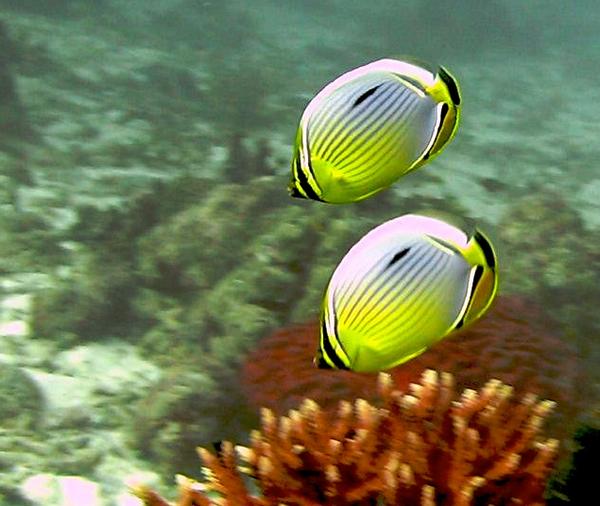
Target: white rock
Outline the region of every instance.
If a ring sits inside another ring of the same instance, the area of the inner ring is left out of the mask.
[[[57,478],[60,494],[60,506],[101,506],[100,491],[100,485],[84,478],[76,476],[66,476]]]
[[[56,503],[57,495],[55,476],[45,473],[31,476],[24,481],[20,486],[20,492],[23,497],[34,504],[52,504]]]
[[[10,321],[0,324],[0,336],[7,337],[26,337],[29,333],[29,327],[26,321],[15,320],[14,321]]]
[[[6,292],[21,293],[30,292],[36,289],[46,288],[52,286],[49,274],[28,272],[24,272],[0,278],[0,289]]]
[[[84,409],[88,411],[92,408],[90,401],[92,387],[92,383],[89,379],[79,378],[58,374],[49,373],[36,369],[27,367],[22,369],[32,378],[42,393],[45,403],[46,410],[45,419],[50,425],[58,424],[67,417],[72,419],[73,413]]]
[[[104,342],[78,346],[60,353],[55,358],[56,371],[71,376],[79,378],[85,378],[93,382],[95,392],[110,395],[116,395],[122,392],[138,391],[155,382],[160,376],[160,369],[154,365],[140,357],[135,347],[127,343],[115,342]],[[102,370],[102,374],[97,373]]]
[[[3,299],[1,305],[2,310],[14,312],[27,312],[30,310],[32,297],[31,294],[16,294]]]
[[[23,498],[29,501],[36,506],[42,505],[47,506],[103,506],[100,493],[100,486],[96,483],[82,477],[76,476],[57,476],[46,473],[41,473],[28,478],[20,485],[20,492]]]

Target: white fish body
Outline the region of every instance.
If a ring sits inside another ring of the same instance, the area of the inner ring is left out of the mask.
[[[488,240],[478,231],[471,238],[460,229],[438,219],[416,215],[405,215],[380,225],[367,234],[349,250],[336,269],[327,287],[322,314],[322,332],[320,346],[320,365],[363,371],[383,370],[399,364],[421,353],[449,333],[480,316],[489,306],[496,292],[497,283],[495,254]]]

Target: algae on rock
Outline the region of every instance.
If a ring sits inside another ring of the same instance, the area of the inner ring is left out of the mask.
[[[600,287],[595,276],[600,270],[600,258],[595,246],[600,238],[598,231],[587,230],[578,214],[561,195],[549,190],[539,189],[526,197],[516,200],[503,218],[499,228],[501,255],[504,260],[501,266],[504,290],[527,294],[542,304],[554,318],[568,339],[573,340],[590,365],[595,364],[600,357],[600,349],[593,343],[600,332],[600,327],[596,319],[589,317],[595,310],[596,302],[600,296]],[[589,371],[594,375],[598,375],[597,367],[592,366]]]
[[[40,426],[43,420],[44,400],[38,387],[28,374],[19,367],[0,362],[0,425],[5,429],[14,429],[19,428],[34,429]]]

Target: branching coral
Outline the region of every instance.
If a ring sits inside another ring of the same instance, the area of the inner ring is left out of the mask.
[[[289,415],[278,418],[267,408],[262,409],[262,429],[252,433],[250,447],[237,446],[237,453],[244,465],[239,466],[232,443],[224,443],[218,457],[204,449],[198,450],[204,463],[205,484],[179,477],[180,498],[176,506],[245,505],[252,506],[291,505],[299,506],[396,504],[429,506],[454,505],[544,504],[543,490],[558,449],[558,440],[539,438],[542,424],[554,405],[551,401],[539,401],[533,394],[516,401],[511,387],[493,379],[478,391],[467,389],[456,399],[452,374],[426,370],[419,384],[411,384],[409,393],[403,394],[395,389],[390,375],[379,375],[379,392],[383,407],[376,407],[361,398],[352,403],[340,401],[335,418],[328,416],[315,401],[305,399],[298,410],[290,410]],[[148,506],[169,506],[159,495],[139,486],[136,492]],[[252,477],[262,494],[254,496],[247,488],[242,474]],[[221,499],[212,503],[204,493],[219,493]]]

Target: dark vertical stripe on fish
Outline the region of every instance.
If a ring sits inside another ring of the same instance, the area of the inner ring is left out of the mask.
[[[310,120],[311,133],[314,139],[314,146],[315,152],[321,154],[326,148],[331,139],[336,137],[349,121],[360,114],[360,110],[354,111],[350,110],[348,104],[357,98],[364,90],[365,86],[358,86],[348,94],[341,92],[346,90],[344,86],[328,97],[330,103],[325,103],[320,111],[317,111]],[[373,81],[369,81],[366,85],[371,86]]]
[[[379,272],[372,277],[364,275],[360,278],[361,289],[354,294],[354,301],[352,305],[346,308],[344,315],[344,321],[351,325],[358,314],[354,312],[361,307],[358,306],[364,306],[370,303],[373,299],[377,297],[373,305],[377,305],[394,286],[394,284],[390,282],[394,277],[398,277],[402,278],[404,271],[409,272],[412,267],[419,261],[418,255],[412,255],[411,260],[390,270],[381,267],[381,261],[374,264]],[[385,292],[380,291],[386,285],[388,286]],[[365,295],[370,290],[370,295]]]
[[[376,85],[369,89],[357,98],[354,102],[353,107],[356,107],[366,100],[369,97],[375,93],[376,91],[381,85]]]
[[[482,251],[487,265],[494,270],[496,264],[494,251],[488,239],[480,232],[476,229],[473,237],[476,243],[478,244]]]
[[[383,143],[387,148],[386,153],[393,151],[397,151],[403,135],[410,126],[410,120],[416,112],[417,101],[412,101],[404,100],[401,105],[401,109],[398,109],[398,116],[396,120],[392,121],[387,118],[385,124],[383,121],[376,127],[371,135],[360,142],[355,143],[352,150],[345,152],[345,157],[341,160],[339,160],[338,169],[348,175],[354,172],[366,172],[363,170],[364,164],[362,158],[370,151],[375,151],[375,147],[379,144]],[[385,136],[395,129],[395,142],[388,142]],[[356,165],[360,165],[355,170],[351,167]],[[375,165],[370,159],[370,165]]]
[[[323,336],[322,343],[323,349],[322,351],[338,369],[348,369],[348,368],[341,359],[336,353],[330,340],[330,337],[328,333],[326,328],[325,319],[323,318],[321,330]]]
[[[438,70],[438,74],[440,78],[445,84],[447,87],[450,97],[455,105],[460,105],[461,99],[460,94],[457,83],[453,77],[445,70],[445,68],[440,66]]]
[[[360,154],[361,149],[366,145],[368,150],[368,145],[372,138],[377,135],[381,135],[382,127],[387,125],[389,127],[402,119],[405,106],[411,100],[411,94],[408,90],[395,88],[391,91],[389,95],[381,98],[380,104],[376,107],[372,107],[369,112],[356,130],[352,144],[352,150],[340,149],[336,153],[332,153],[331,163],[343,162],[347,163],[352,154]]]
[[[390,326],[395,323],[401,325],[405,325],[406,315],[409,315],[415,301],[423,290],[428,289],[431,284],[431,280],[435,280],[440,271],[439,258],[440,251],[432,251],[428,258],[423,256],[421,266],[413,271],[410,277],[395,289],[399,296],[380,307],[380,312],[373,317],[363,321],[359,328],[367,328],[380,313],[387,310],[390,313],[398,313],[401,305],[407,305],[402,314],[398,314],[398,318],[387,323],[383,328]],[[375,327],[381,327],[381,323]],[[373,331],[373,327],[369,331]]]
[[[300,155],[297,159],[297,170],[298,184],[303,192],[310,198],[319,201],[323,201],[319,196],[314,190],[310,184],[302,166],[301,167]],[[313,171],[309,166],[309,170]]]
[[[363,313],[357,318],[354,318],[353,322],[358,328],[365,327],[392,304],[392,300],[382,305],[382,302],[394,292],[398,294],[397,306],[405,302],[407,298],[411,296],[411,288],[423,275],[435,268],[436,255],[424,250],[424,248],[420,248],[414,254],[412,260],[400,266],[392,272],[385,280],[387,287],[383,289],[383,283],[378,283],[377,289],[373,289],[373,296],[366,300],[365,303],[369,303],[374,299],[372,305],[378,308],[377,312],[372,312],[368,319],[367,314]]]
[[[352,135],[355,139],[361,135],[363,131],[367,128],[369,123],[367,121],[372,115],[371,109],[373,104],[369,104],[369,107],[349,111],[346,117],[340,118],[337,127],[326,133],[325,138],[321,142],[319,153],[323,158],[329,157],[344,142]],[[396,91],[392,83],[388,84],[380,86],[379,95],[384,99],[393,96]],[[348,131],[343,132],[344,128]]]
[[[389,262],[385,269],[387,269],[392,266],[400,260],[406,256],[410,249],[411,248],[407,247],[396,253]]]
[[[469,295],[470,299],[466,306],[464,313],[461,318],[457,323],[454,328],[459,330],[464,324],[465,318],[469,311],[474,294],[476,290],[478,284],[483,274],[483,266],[479,265],[475,267],[475,271],[473,277],[470,289],[470,293]]]
[[[437,131],[435,132],[434,139],[428,151],[423,155],[422,159],[426,160],[433,154],[433,150],[435,147],[437,139],[441,132],[443,128],[444,124],[444,120],[446,116],[449,111],[449,107],[446,103],[442,103],[440,107],[440,114],[439,121],[437,127]]]

